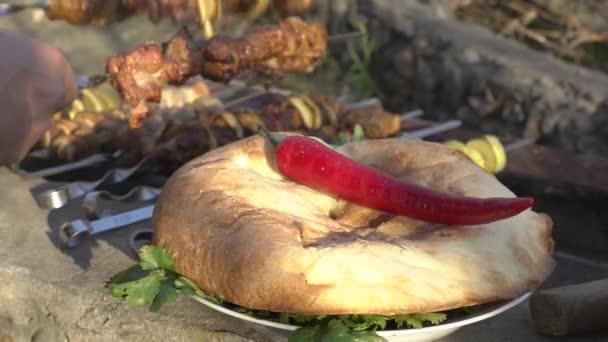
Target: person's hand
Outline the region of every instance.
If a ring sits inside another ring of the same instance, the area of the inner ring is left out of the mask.
[[[23,158],[29,150],[38,140],[50,126],[52,115],[69,105],[77,95],[77,87],[74,74],[69,64],[59,50],[43,42],[5,31],[0,31],[0,166],[15,162]]]

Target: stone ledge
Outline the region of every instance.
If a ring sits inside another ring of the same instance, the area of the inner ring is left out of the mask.
[[[72,250],[62,250],[55,245],[52,235],[59,223],[77,218],[82,214],[76,205],[49,212],[37,208],[29,192],[36,181],[25,181],[4,169],[0,169],[0,204],[0,310],[0,341],[161,341],[219,341],[242,342],[246,341],[265,342],[269,340],[238,321],[211,310],[192,300],[185,298],[165,307],[158,313],[152,313],[145,309],[131,308],[124,302],[111,297],[104,287],[105,282],[115,273],[135,263],[127,246],[127,238],[129,233],[148,224],[147,222],[117,231],[105,233]]]
[[[187,299],[181,298],[174,306],[170,306],[157,313],[151,313],[143,309],[133,309],[111,297],[100,293],[103,289],[91,286],[72,293],[72,291],[35,280],[29,274],[30,270],[9,267],[0,269],[0,331],[14,341],[139,341],[144,340],[152,342],[174,340],[201,341],[222,341],[239,342],[264,340],[255,337],[253,332],[239,328],[232,322],[227,322]],[[89,296],[83,295],[83,291],[91,291]]]

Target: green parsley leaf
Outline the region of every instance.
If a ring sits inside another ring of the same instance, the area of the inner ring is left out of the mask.
[[[412,328],[418,329],[423,327],[423,322],[417,319],[412,315],[408,314],[403,314],[405,315],[400,315],[396,316],[394,320],[395,320],[396,323],[398,328],[400,328],[404,326],[408,326]]]
[[[307,342],[316,341],[319,337],[321,330],[320,324],[315,326],[299,328],[288,337],[288,342]]]
[[[212,303],[219,305],[223,303],[224,299],[222,298],[211,296],[205,293],[198,288],[193,282],[188,279],[184,277],[179,276],[175,281],[175,285],[177,288],[180,294],[191,295],[196,295]]]
[[[434,325],[439,324],[447,319],[447,315],[444,313],[418,313],[414,314],[410,314],[398,315],[394,317],[396,323],[398,328],[400,328],[405,325],[416,329],[422,328],[424,326],[424,322],[428,322]]]
[[[458,310],[460,310],[464,313],[468,314],[472,314],[475,313],[480,310],[480,306],[478,304],[477,306],[473,306],[463,307]]]
[[[290,319],[289,313],[284,312],[280,312],[282,313],[279,313],[278,321],[281,323],[285,324],[289,324],[290,322],[289,317]]]
[[[161,271],[154,271],[146,277],[131,283],[125,290],[127,303],[132,306],[144,306],[151,303],[160,291],[161,281],[163,278]]]
[[[386,339],[379,336],[373,331],[352,331],[339,319],[334,319],[311,327],[300,328],[290,335],[288,342],[309,342],[313,341],[318,342],[386,342]]]
[[[328,316],[322,315],[317,316],[313,315],[306,315],[294,313],[289,313],[289,318],[294,322],[299,325],[308,323],[316,321],[320,321],[327,317]]]
[[[426,321],[434,325],[440,324],[441,323],[447,319],[447,315],[444,313],[417,313],[419,314],[415,314],[417,318],[421,320]]]
[[[162,305],[168,304],[173,302],[177,299],[178,293],[172,281],[168,280],[163,280],[160,284],[160,290],[154,299],[149,309],[154,312],[159,311]]]
[[[139,255],[140,261],[140,265],[143,270],[164,269],[166,270],[175,271],[172,258],[165,249],[155,246],[148,245],[141,248]]]
[[[355,331],[371,330],[384,329],[386,326],[388,317],[380,315],[346,315],[340,317],[342,323],[349,328]]]
[[[150,271],[145,271],[138,265],[134,265],[118,273],[111,278],[106,285],[124,283],[133,281],[144,277],[148,275]]]

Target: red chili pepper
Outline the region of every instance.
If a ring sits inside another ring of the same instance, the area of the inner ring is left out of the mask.
[[[329,193],[356,204],[393,214],[430,222],[453,225],[471,225],[488,223],[513,216],[531,207],[533,203],[533,198],[490,198],[486,199],[456,196],[438,192],[413,184],[405,182],[355,161],[339,153],[311,138],[299,136],[291,136],[283,139],[277,146],[275,159],[277,167],[281,173],[296,182],[324,192]]]

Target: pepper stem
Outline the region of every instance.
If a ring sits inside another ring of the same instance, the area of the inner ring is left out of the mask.
[[[274,147],[278,146],[279,142],[272,136],[271,132],[266,129],[263,125],[260,125],[258,128],[258,133],[267,139]]]

